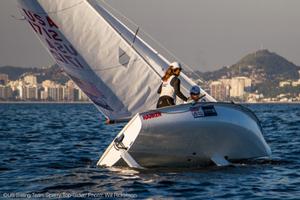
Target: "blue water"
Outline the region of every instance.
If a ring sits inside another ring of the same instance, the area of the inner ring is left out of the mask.
[[[45,199],[50,198],[55,199],[64,197],[70,199],[88,197],[92,199],[108,197],[130,199],[158,198],[223,199],[300,199],[300,105],[249,105],[261,121],[265,132],[265,139],[271,147],[273,153],[271,160],[263,160],[231,167],[220,168],[212,167],[196,170],[179,170],[175,171],[159,170],[137,171],[122,169],[105,169],[96,167],[97,161],[105,149],[122,127],[122,125],[110,126],[103,125],[103,119],[97,110],[92,105],[86,104],[0,104],[0,198],[7,199],[16,197],[21,198],[40,198]]]

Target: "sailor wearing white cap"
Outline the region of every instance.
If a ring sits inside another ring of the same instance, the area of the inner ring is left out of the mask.
[[[176,95],[184,101],[187,101],[187,97],[184,96],[180,90],[180,79],[177,77],[179,76],[182,69],[181,64],[177,62],[172,62],[169,66],[165,74],[162,78],[162,83],[159,88],[157,93],[161,94],[157,104],[157,108],[165,107],[168,106],[175,105]]]
[[[174,62],[169,65],[172,66],[173,69],[180,69],[181,70],[182,69],[181,64],[177,62]]]

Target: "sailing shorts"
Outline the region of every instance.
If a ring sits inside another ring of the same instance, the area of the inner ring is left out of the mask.
[[[172,97],[166,96],[162,96],[158,99],[157,108],[160,108],[170,106],[175,105],[174,100]]]

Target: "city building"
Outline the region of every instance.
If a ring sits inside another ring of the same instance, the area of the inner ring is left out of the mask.
[[[264,98],[264,95],[262,94],[253,93],[249,93],[248,95],[247,102],[251,103],[255,103],[260,101],[260,100]]]
[[[7,74],[0,74],[0,85],[4,85],[8,84],[9,79]]]
[[[36,86],[37,84],[37,77],[33,75],[28,75],[23,78],[23,79],[25,83],[26,84],[32,86]]]
[[[250,92],[251,88],[251,84],[252,82],[250,78],[244,77],[235,77],[231,79],[231,82],[230,97],[234,97],[243,98],[246,92]]]
[[[46,80],[39,84],[35,75],[28,75],[24,74],[22,78],[18,80],[14,81],[9,81],[8,75],[4,74],[0,74],[0,100],[18,100],[27,101],[25,100],[35,101],[39,100],[46,101],[89,101],[89,98],[82,92],[80,88],[79,89],[71,79],[65,85],[59,84],[55,82],[50,80]]]
[[[24,85],[21,84],[17,86],[17,93],[18,91],[17,99],[22,100],[26,99],[27,94],[25,93],[27,92]]]
[[[231,79],[227,79],[223,78],[222,79],[218,80],[222,82],[225,88],[225,95],[223,100],[228,100],[230,96],[231,84]]]
[[[28,85],[30,86],[25,86],[26,93],[24,101],[25,100],[38,100],[38,88],[36,86],[32,86]]]
[[[64,87],[60,85],[56,85],[56,87],[49,87],[48,90],[48,95],[47,93],[48,98],[46,99],[53,101],[63,101],[64,99]]]
[[[40,96],[40,100],[44,101],[48,100],[48,91],[42,90],[41,89]]]
[[[291,81],[280,81],[279,84],[280,87],[290,86],[291,85]]]
[[[300,86],[300,79],[296,81],[294,81],[292,82],[292,86],[295,87]]]
[[[13,91],[17,90],[17,88],[21,83],[22,85],[21,81],[17,80],[15,81],[9,81],[7,85],[9,85],[12,89]]]
[[[221,81],[215,81],[211,82],[210,86],[210,90],[211,96],[218,100],[222,100],[221,101],[226,99],[227,98],[226,87]]]
[[[19,85],[18,85],[16,89],[18,94],[17,97],[17,99],[22,100],[32,100],[30,101],[38,100],[38,88],[35,86],[33,86],[21,84]]]
[[[223,78],[216,81],[211,82],[210,87],[210,92],[212,96],[218,100],[225,101],[229,100],[231,98],[229,97],[237,98],[245,100],[245,94],[247,94],[251,93],[252,80],[250,78],[244,77],[234,77],[230,79],[226,78]]]
[[[65,87],[61,85],[49,80],[46,80],[42,82],[42,86],[43,90],[41,92],[41,100],[59,101],[64,101],[65,99]]]
[[[79,90],[79,99],[78,97],[79,101],[89,101],[89,100],[88,96],[84,93],[81,91],[83,90]]]
[[[73,81],[71,80],[70,80],[66,83],[65,92],[65,100],[70,101],[74,101],[75,99],[75,95],[74,91],[76,86],[75,85]]]
[[[42,87],[45,88],[51,87],[55,87],[56,83],[54,81],[48,80],[46,80],[42,82]]]
[[[12,98],[12,90],[10,86],[8,86],[0,85],[0,100],[8,100]]]

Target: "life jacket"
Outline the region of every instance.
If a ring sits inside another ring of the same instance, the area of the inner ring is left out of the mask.
[[[176,96],[174,88],[171,84],[172,79],[176,76],[172,75],[167,81],[163,81],[161,90],[160,97],[164,96],[168,96],[174,99],[175,101]]]

